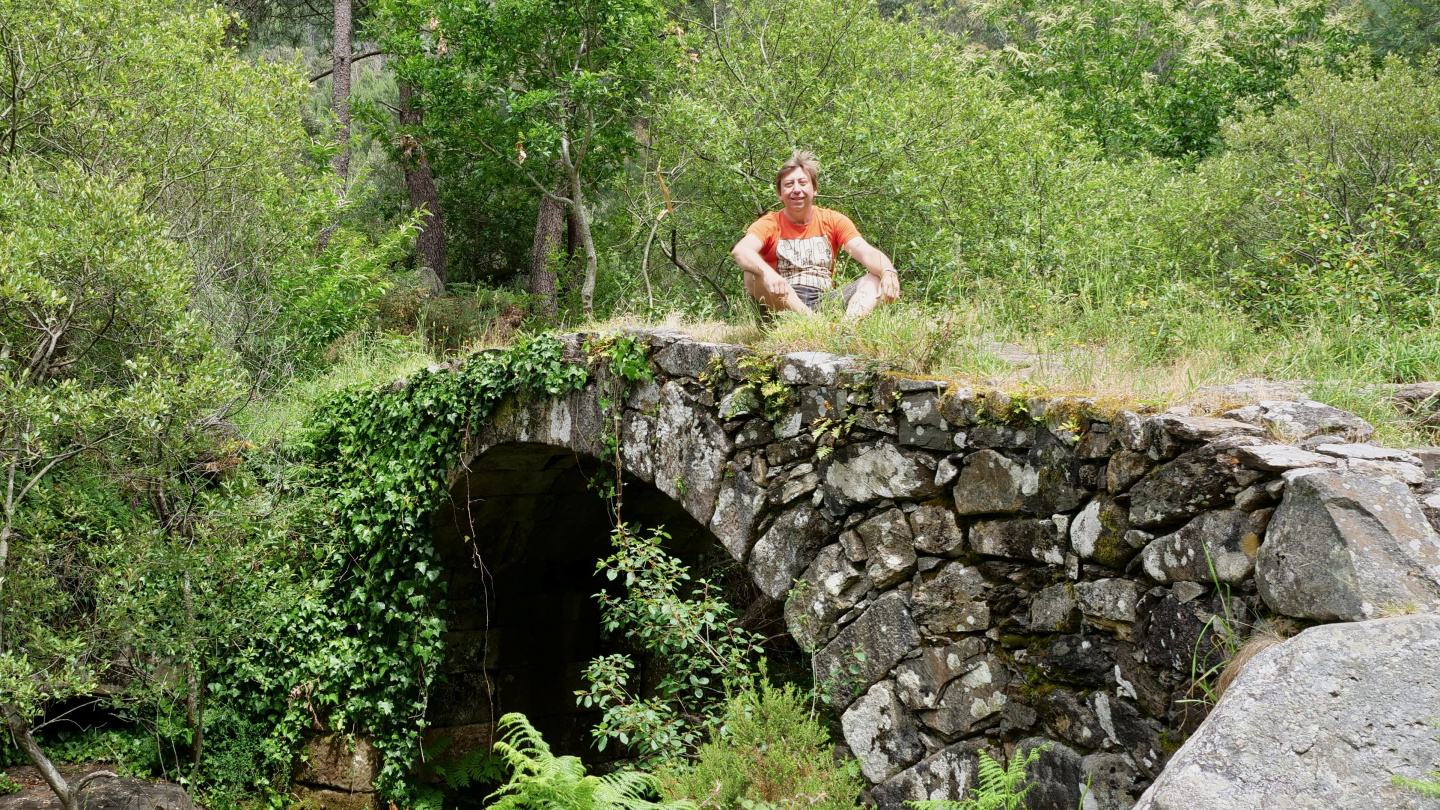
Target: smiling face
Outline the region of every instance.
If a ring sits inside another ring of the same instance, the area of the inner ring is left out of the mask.
[[[778,196],[791,220],[800,223],[807,222],[816,192],[815,184],[805,169],[798,167],[781,177],[778,186]]]

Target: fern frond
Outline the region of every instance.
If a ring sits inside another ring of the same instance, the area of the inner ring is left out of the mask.
[[[1023,806],[1022,802],[1034,784],[1028,783],[1027,772],[1030,765],[1037,761],[1041,753],[1048,746],[1040,746],[1012,759],[1008,768],[1003,767],[984,750],[979,753],[977,772],[977,785],[971,797],[960,801],[938,800],[906,801],[905,804],[914,810],[1020,810]]]
[[[502,717],[496,727],[502,738],[493,747],[494,755],[502,759],[511,769],[510,780],[487,798],[492,810],[695,810],[693,803],[683,801],[664,804],[650,801],[647,797],[653,793],[656,785],[654,777],[644,773],[623,771],[600,777],[587,775],[581,759],[571,756],[555,756],[540,734],[522,714],[512,713]]]
[[[1397,786],[1416,793],[1424,797],[1435,798],[1440,798],[1440,772],[1432,771],[1427,773],[1425,779],[1410,779],[1396,775],[1392,777],[1392,783]]]

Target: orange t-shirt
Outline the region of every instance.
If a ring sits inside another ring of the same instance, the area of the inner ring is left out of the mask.
[[[816,206],[806,225],[797,225],[782,211],[771,212],[761,217],[747,229],[747,234],[753,234],[763,242],[759,253],[766,262],[792,285],[802,285],[828,290],[834,287],[833,277],[836,256],[842,246],[860,234],[851,220],[843,214]]]

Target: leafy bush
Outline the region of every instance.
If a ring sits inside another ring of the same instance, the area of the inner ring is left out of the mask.
[[[0,771],[0,796],[4,796],[22,791],[24,786],[14,780],[6,773]]]
[[[997,3],[961,1],[957,21],[973,35],[979,53],[1012,85],[1026,93],[1053,98],[1069,121],[1086,129],[1114,155],[1146,153],[1173,158],[1195,157],[1215,150],[1222,121],[1245,104],[1267,109],[1285,98],[1284,84],[1307,60],[1332,59],[1351,53],[1358,43],[1353,9],[1336,9],[1333,0],[1298,0],[1261,4],[1230,0],[1197,4],[1172,3],[1167,0],[1065,0],[1038,7],[1026,0],[1003,0]]]
[[[1315,68],[1302,74],[1288,87],[1296,102],[1272,113],[1251,115],[1225,131],[1232,153],[1202,166],[1200,179],[1221,190],[1223,217],[1215,226],[1234,230],[1238,243],[1229,278],[1234,298],[1265,324],[1291,323],[1313,317],[1339,322],[1385,322],[1400,328],[1433,322],[1435,294],[1440,290],[1440,88],[1434,68],[1411,66],[1391,58],[1378,72],[1360,68],[1349,80]]]
[[[828,737],[801,692],[793,685],[774,686],[763,678],[734,695],[726,704],[721,726],[712,733],[712,740],[700,748],[691,764],[673,764],[660,772],[661,793],[673,799],[688,799],[719,810],[737,810],[742,807],[811,808],[818,810],[847,810],[855,806],[856,798],[863,785],[853,762],[841,767],[834,762]]]
[[[617,552],[597,565],[612,582],[622,576],[627,590],[623,598],[604,592],[597,593],[605,632],[620,631],[644,650],[662,673],[659,681],[642,692],[639,684],[630,684],[635,663],[628,655],[616,654],[594,659],[584,673],[590,688],[576,693],[582,706],[603,709],[603,715],[593,732],[602,751],[611,740],[633,747],[643,763],[662,762],[678,758],[701,742],[705,730],[720,722],[716,711],[725,698],[724,684],[747,684],[752,658],[759,650],[759,638],[735,625],[733,609],[721,598],[718,586],[701,578],[688,588],[689,570],[660,546],[669,537],[660,529],[644,535],[621,523],[611,536]]]

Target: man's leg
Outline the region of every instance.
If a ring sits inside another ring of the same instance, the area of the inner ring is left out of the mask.
[[[772,311],[790,311],[805,314],[814,314],[792,289],[786,297],[772,296],[757,276],[751,273],[744,272],[744,283],[747,293]]]
[[[850,295],[845,314],[847,318],[861,318],[866,316],[881,304],[881,280],[871,273],[867,272],[853,283],[855,291]]]

